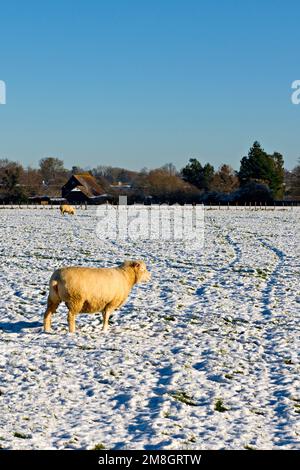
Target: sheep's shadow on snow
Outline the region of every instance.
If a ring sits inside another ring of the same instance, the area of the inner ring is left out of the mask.
[[[0,330],[1,330],[7,333],[20,333],[24,331],[22,330],[30,329],[39,328],[43,326],[41,322],[37,321],[29,322],[31,321],[19,321],[14,323],[10,322],[0,322]]]

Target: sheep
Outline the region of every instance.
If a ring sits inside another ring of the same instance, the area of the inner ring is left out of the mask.
[[[75,318],[78,313],[91,313],[102,312],[103,318],[103,330],[105,333],[108,329],[108,324],[111,313],[122,306],[125,302],[134,285],[138,283],[144,283],[150,281],[151,275],[143,261],[138,260],[136,261],[126,261],[117,267],[111,268],[69,267],[64,267],[57,270],[52,274],[49,285],[49,293],[46,311],[44,315],[44,332],[51,332],[51,318],[61,302],[65,302],[68,309],[68,324],[70,333],[75,333]]]
[[[71,215],[75,215],[75,209],[71,206],[66,204],[62,204],[61,206],[60,204],[60,211],[63,216],[66,213]]]

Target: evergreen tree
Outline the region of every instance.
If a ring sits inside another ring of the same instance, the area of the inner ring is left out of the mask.
[[[248,155],[242,158],[239,174],[240,182],[242,186],[252,181],[267,185],[272,190],[272,196],[276,199],[282,198],[284,189],[284,163],[283,156],[277,152],[272,155],[267,154],[258,142],[256,141],[250,149]]]
[[[205,190],[206,191],[210,190],[212,180],[214,176],[214,167],[208,163],[203,167],[203,186]]]
[[[184,180],[202,190],[207,191],[210,189],[210,185],[214,175],[214,167],[208,163],[203,167],[200,162],[196,158],[192,158],[186,166],[181,171],[182,176]]]

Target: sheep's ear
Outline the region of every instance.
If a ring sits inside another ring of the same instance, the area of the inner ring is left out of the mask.
[[[136,261],[133,261],[131,264],[131,266],[135,268],[139,268],[141,266],[140,262]]]

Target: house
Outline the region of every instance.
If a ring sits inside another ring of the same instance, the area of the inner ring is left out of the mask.
[[[28,201],[30,204],[49,205],[58,205],[63,204],[67,202],[65,198],[62,198],[54,196],[43,195],[41,196],[37,195],[37,196],[28,197]]]
[[[110,184],[110,188],[114,190],[125,191],[131,190],[132,189],[132,185],[127,183],[124,183],[120,181],[119,181],[116,183]]]
[[[81,174],[74,174],[62,188],[62,197],[66,199],[69,203],[78,204],[86,203],[91,204],[100,204],[111,200],[111,196],[104,193],[104,191],[101,187],[97,182],[93,176],[88,173],[83,173]]]

